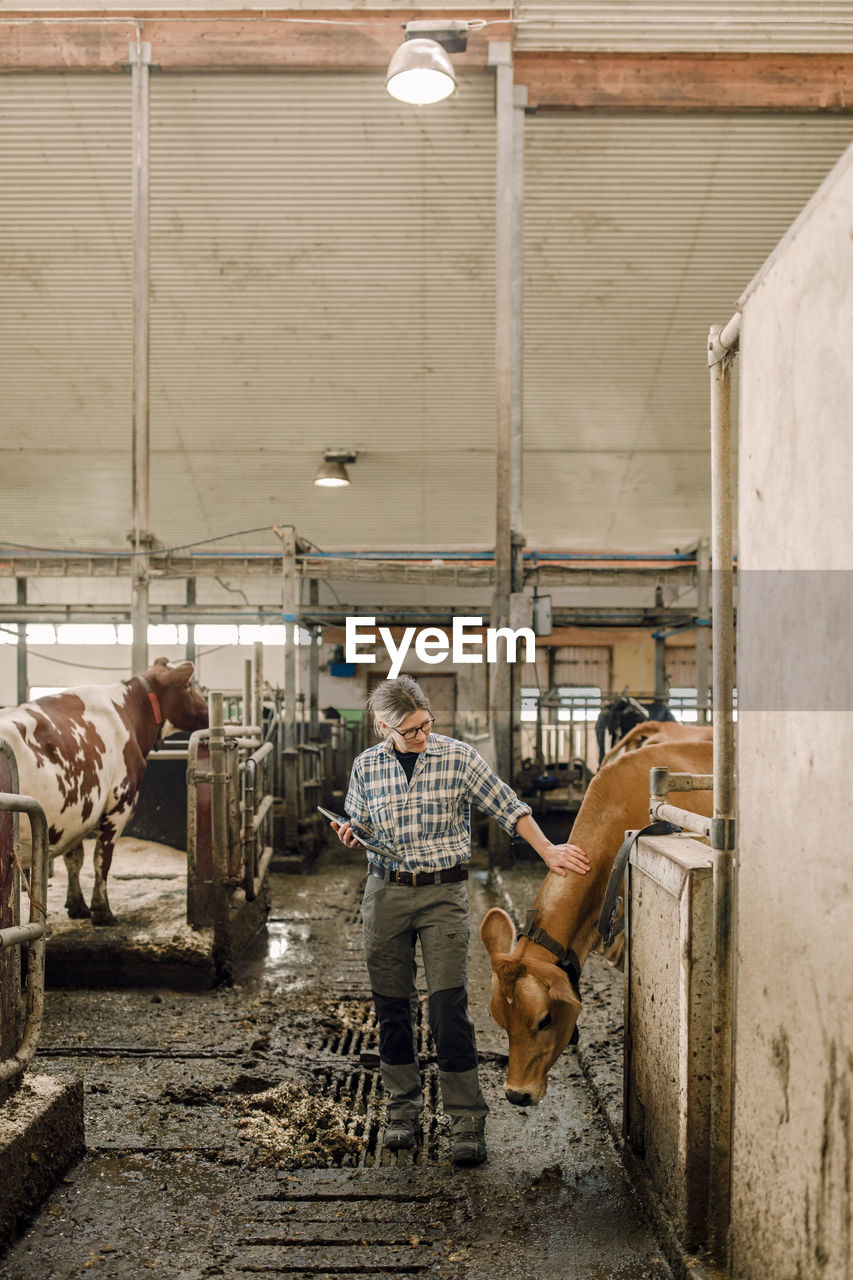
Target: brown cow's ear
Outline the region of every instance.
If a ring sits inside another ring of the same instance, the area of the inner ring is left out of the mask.
[[[492,908],[483,919],[480,929],[480,936],[490,956],[494,958],[495,954],[509,952],[513,946],[515,938],[515,928],[508,914],[500,908]]]
[[[167,676],[167,683],[172,684],[188,684],[194,672],[194,666],[192,662],[187,661],[169,669]]]

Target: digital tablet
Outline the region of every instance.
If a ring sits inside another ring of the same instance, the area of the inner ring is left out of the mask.
[[[354,831],[361,846],[379,856],[395,861],[402,861],[400,857],[391,851],[377,847],[364,840],[359,836],[357,831]],[[338,814],[321,806],[317,806],[318,811],[325,817],[339,825],[342,825],[351,821],[346,815]]]

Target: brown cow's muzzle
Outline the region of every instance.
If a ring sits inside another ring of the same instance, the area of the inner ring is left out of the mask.
[[[515,1105],[523,1107],[534,1105],[538,1105],[539,1098],[535,1098],[528,1092],[509,1087],[505,1087],[505,1095],[508,1101]]]

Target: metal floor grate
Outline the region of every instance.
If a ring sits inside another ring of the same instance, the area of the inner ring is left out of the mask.
[[[379,1069],[377,1018],[372,1003],[364,1000],[341,1000],[333,1011],[342,1025],[340,1030],[322,1032],[315,1046],[317,1060],[310,1069],[327,1097],[351,1110],[347,1133],[359,1139],[362,1145],[357,1158],[344,1158],[343,1168],[350,1163],[365,1167],[377,1164],[432,1163],[441,1159],[442,1139],[450,1130],[440,1111],[439,1079],[424,999],[420,999],[417,1012],[416,1037],[424,1089],[424,1105],[422,1114],[423,1144],[413,1155],[407,1152],[389,1152],[382,1147],[385,1124],[384,1096]]]
[[[339,1001],[334,1012],[342,1024],[341,1031],[326,1032],[316,1047],[319,1053],[337,1056],[357,1057],[366,1054],[379,1054],[378,1024],[372,1002],[360,997]],[[426,996],[419,996],[416,1024],[416,1045],[420,1061],[434,1057],[434,1047],[428,1023]]]
[[[443,1149],[449,1138],[449,1126],[440,1111],[439,1076],[434,1064],[422,1069],[424,1104],[422,1112],[423,1144],[413,1152],[386,1150],[383,1145],[386,1120],[383,1090],[378,1068],[373,1070],[353,1066],[317,1064],[312,1073],[327,1098],[344,1106],[350,1113],[346,1134],[358,1139],[362,1146],[356,1156],[343,1156],[339,1167],[366,1167],[411,1164],[423,1165],[440,1162],[443,1158]]]
[[[447,1237],[448,1225],[457,1222],[462,1200],[438,1187],[410,1189],[374,1182],[360,1184],[271,1190],[257,1196],[250,1221],[245,1221],[228,1262],[228,1274],[270,1274],[321,1277],[331,1280],[349,1275],[375,1280],[437,1272],[438,1266],[445,1277],[459,1276],[462,1257],[454,1255],[455,1243]]]

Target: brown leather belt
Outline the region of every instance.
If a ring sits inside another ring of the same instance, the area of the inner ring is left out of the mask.
[[[468,869],[460,865],[438,871],[418,872],[414,873],[395,869],[384,869],[370,862],[368,869],[368,873],[387,882],[408,887],[417,887],[431,884],[460,882],[468,879]]]

